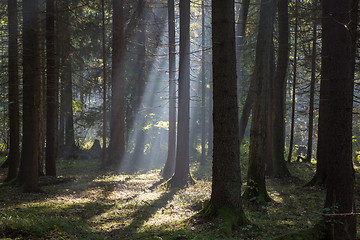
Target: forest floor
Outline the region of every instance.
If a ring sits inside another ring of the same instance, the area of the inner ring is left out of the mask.
[[[313,175],[315,165],[302,163],[294,163],[289,165],[290,171],[294,177],[286,180],[267,180],[268,192],[274,201],[255,209],[250,206],[244,206],[245,212],[252,224],[236,229],[231,237],[223,234],[220,222],[209,222],[196,216],[209,199],[211,192],[211,166],[201,167],[197,164],[192,164],[191,170],[193,176],[196,180],[196,184],[180,190],[168,190],[161,184],[160,169],[132,175],[120,175],[114,172],[106,172],[100,169],[100,162],[93,160],[59,160],[58,167],[59,180],[44,178],[40,179],[42,193],[24,193],[18,188],[0,184],[0,239],[163,239],[262,239],[266,240],[284,233],[310,228],[316,223],[320,216],[324,198],[324,190],[316,187],[302,187]],[[0,183],[5,179],[6,169],[0,169]],[[358,190],[356,200],[360,199]]]

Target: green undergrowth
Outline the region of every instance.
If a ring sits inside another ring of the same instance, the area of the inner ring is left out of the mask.
[[[4,185],[0,186],[0,239],[7,239],[170,239],[270,239],[282,235],[287,237],[279,239],[298,239],[290,237],[292,232],[305,231],[312,228],[319,221],[324,199],[324,189],[313,187],[304,188],[305,183],[311,179],[314,169],[314,165],[302,163],[294,163],[289,166],[291,172],[294,177],[284,180],[273,180],[267,179],[267,189],[270,196],[274,201],[264,204],[255,209],[245,205],[244,212],[251,224],[245,224],[239,227],[231,229],[231,233],[224,231],[224,219],[232,215],[225,211],[221,216],[223,220],[213,220],[199,217],[199,211],[207,205],[211,194],[211,164],[200,165],[194,162],[191,166],[191,175],[197,182],[183,189],[168,189],[161,180],[159,169],[143,173],[128,175],[100,169],[100,162],[93,160],[79,160],[58,160],[58,176],[63,180],[55,183],[44,178],[40,179],[42,193],[24,193],[18,188]],[[6,169],[0,169],[0,182],[6,177]],[[357,201],[360,196],[356,196]]]

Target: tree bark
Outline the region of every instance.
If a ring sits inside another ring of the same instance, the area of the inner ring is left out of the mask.
[[[237,56],[236,54],[237,60],[237,67],[238,89],[238,95],[240,92],[240,88],[243,88],[243,79],[244,75],[242,67],[243,47],[246,29],[249,5],[250,5],[250,0],[243,0],[240,9],[238,24],[236,29],[237,35],[236,42]],[[240,145],[243,140],[250,115],[251,111],[251,104],[252,106],[250,90],[248,91],[244,105],[242,109],[242,112],[239,123],[239,133]],[[241,96],[240,94],[238,98]]]
[[[290,140],[289,147],[289,151],[287,160],[290,164],[291,161],[293,148],[294,136],[295,116],[295,109],[296,89],[297,69],[297,49],[298,29],[298,0],[295,0],[295,24],[294,29],[295,27],[294,34],[294,61],[293,78],[292,99],[292,106],[291,121]]]
[[[310,92],[309,113],[309,119],[308,136],[307,153],[305,161],[307,162],[311,162],[312,155],[313,135],[313,131],[314,105],[315,86],[316,78],[316,69],[317,47],[317,18],[316,20],[317,12],[317,1],[314,1],[314,8],[312,32],[313,37],[312,44],[312,50],[311,69],[311,73]]]
[[[238,116],[236,64],[235,39],[234,12],[234,0],[213,0],[212,9],[213,19],[212,17],[213,59],[213,105],[214,141],[213,158],[212,190],[210,202],[206,210],[217,217],[223,218],[227,227],[224,230],[231,235],[231,228],[244,224],[248,222],[242,208],[241,193],[242,180],[241,180],[239,135]]]
[[[179,66],[179,81],[178,126],[176,157],[175,170],[173,177],[169,181],[169,185],[173,187],[183,187],[195,182],[190,175],[189,164],[189,133],[190,87],[190,0],[182,0],[180,3],[180,43]]]
[[[273,80],[272,95],[272,144],[272,155],[273,171],[271,174],[273,177],[282,178],[290,175],[286,164],[284,155],[285,139],[285,118],[284,114],[285,110],[285,88],[289,54],[289,28],[288,5],[288,0],[278,0],[277,4],[278,12],[279,38],[278,59],[277,66]]]
[[[327,173],[325,209],[329,209],[329,213],[350,213],[354,212],[354,172],[352,160],[352,119],[354,74],[352,58],[354,49],[349,28],[344,24],[347,24],[353,10],[357,11],[357,6],[353,9],[352,0],[344,0],[340,2],[335,0],[329,0],[327,1],[322,1],[322,60],[321,81],[319,127],[319,143],[322,161],[327,161]],[[352,215],[344,216],[338,215],[336,216],[325,216],[325,223],[327,227],[327,239],[356,239],[356,216]]]
[[[23,139],[21,155],[21,162],[18,177],[19,183],[24,186],[24,191],[39,191],[38,182],[38,160],[40,145],[40,123],[41,99],[40,87],[41,81],[40,51],[39,40],[39,17],[38,0],[30,0],[24,1],[23,10],[23,124]]]
[[[205,25],[205,2],[206,1],[202,0],[202,21],[201,46],[202,48],[201,59],[201,104],[202,102],[201,109],[201,156],[200,163],[204,165],[206,158],[206,152],[205,148],[206,140],[206,87],[206,75],[205,77],[206,68],[205,70],[206,65],[205,61],[206,56],[205,51],[205,40],[206,36]]]
[[[260,8],[260,19],[256,49],[256,56],[254,74],[254,80],[250,90],[253,98],[252,111],[252,121],[250,133],[250,143],[249,164],[247,178],[247,187],[245,190],[243,197],[248,200],[255,200],[259,202],[270,201],[270,198],[266,190],[265,179],[265,166],[266,150],[267,128],[267,106],[269,82],[271,75],[271,68],[270,63],[274,16],[275,4],[275,0],[262,0]]]
[[[175,33],[175,9],[174,0],[168,0],[168,23],[169,45],[169,105],[169,120],[168,143],[168,153],[166,162],[163,170],[162,175],[165,179],[169,179],[173,175],[175,168],[175,163],[176,141],[176,81],[175,77],[176,73],[176,56]]]
[[[7,159],[8,165],[8,174],[5,180],[7,182],[16,178],[18,171],[20,156],[19,144],[20,140],[19,133],[20,129],[19,108],[19,88],[18,65],[18,47],[17,42],[18,36],[17,31],[18,27],[17,10],[17,0],[8,0],[8,12],[9,34],[9,43],[8,52],[9,56],[8,67],[9,84],[8,82],[9,94],[9,125],[10,145],[10,149],[9,154]]]
[[[46,170],[45,174],[49,176],[56,176],[56,139],[57,119],[58,101],[57,99],[58,83],[56,71],[55,52],[55,7],[54,0],[47,0],[46,5],[46,50],[47,72],[47,92],[46,96],[47,106],[46,110],[47,114],[46,121],[46,157],[45,162]]]
[[[102,20],[102,49],[103,69],[102,67],[103,73],[103,86],[102,84],[103,90],[103,113],[102,132],[103,130],[102,137],[103,142],[102,151],[102,168],[105,168],[107,159],[107,106],[107,73],[106,48],[106,44],[105,13],[105,0],[101,0]]]
[[[124,101],[124,43],[125,45],[124,36],[124,18],[123,7],[124,3],[123,0],[113,0],[113,40],[112,69],[112,78],[111,101],[110,139],[109,154],[109,165],[120,165],[125,151],[125,124]]]

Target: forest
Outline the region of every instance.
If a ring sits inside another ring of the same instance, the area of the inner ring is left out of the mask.
[[[360,225],[357,210],[360,206],[360,138],[359,19],[359,0],[100,0],[0,0],[0,239],[197,239],[350,240],[360,239]]]

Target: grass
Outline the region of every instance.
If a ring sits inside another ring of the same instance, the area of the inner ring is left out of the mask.
[[[197,164],[191,164],[192,176],[196,179],[196,184],[182,190],[170,190],[159,184],[160,179],[160,170],[154,170],[143,174],[121,175],[110,171],[106,172],[100,169],[100,162],[92,160],[59,160],[58,165],[59,178],[71,180],[55,184],[44,184],[41,189],[45,192],[35,194],[22,192],[18,189],[10,186],[0,185],[0,238],[5,239],[269,239],[288,232],[309,229],[318,221],[324,198],[324,190],[315,187],[309,188],[302,187],[312,176],[314,169],[313,165],[301,163],[294,163],[289,166],[294,177],[285,181],[275,180],[267,180],[268,192],[274,201],[255,210],[250,206],[244,206],[245,213],[252,224],[235,229],[232,236],[225,235],[221,229],[221,222],[208,222],[197,217],[196,213],[203,208],[210,197],[211,191],[211,166],[201,167]],[[0,169],[0,181],[5,178],[6,169]]]

